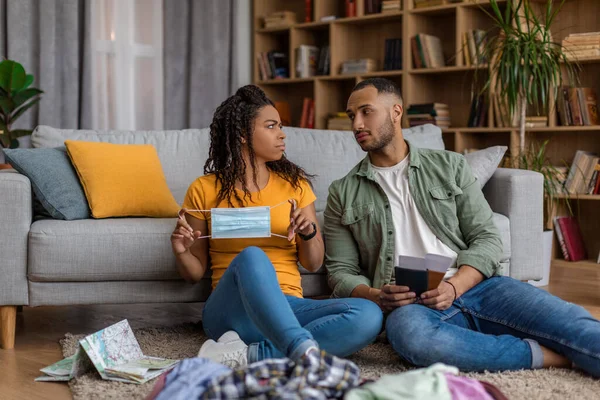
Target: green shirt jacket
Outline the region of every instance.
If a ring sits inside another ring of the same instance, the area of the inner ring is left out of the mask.
[[[391,208],[387,196],[376,180],[368,155],[343,178],[335,181],[331,184],[324,216],[324,233],[326,244],[325,264],[328,271],[328,279],[334,297],[349,297],[354,289],[362,284],[377,288],[390,283],[395,262],[394,257],[394,227]],[[421,149],[407,141],[409,148],[409,167],[408,174],[410,193],[418,210],[434,234],[446,245],[457,253],[456,266],[468,265],[480,271],[486,278],[499,274],[502,251],[501,237],[493,221],[493,213],[482,192],[480,186],[463,156],[454,152],[439,150]]]

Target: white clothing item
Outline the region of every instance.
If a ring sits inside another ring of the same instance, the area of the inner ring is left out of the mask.
[[[456,261],[458,254],[436,237],[421,215],[410,193],[408,176],[409,162],[408,154],[400,163],[390,167],[378,167],[371,164],[377,181],[387,196],[390,204],[394,228],[395,246],[394,260],[396,266],[400,255],[424,258],[427,253],[440,255],[451,258]],[[457,272],[457,268],[453,267],[447,271],[444,279],[448,279]]]

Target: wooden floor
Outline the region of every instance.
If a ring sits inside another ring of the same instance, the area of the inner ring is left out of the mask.
[[[77,333],[90,333],[126,318],[133,328],[176,325],[185,322],[196,322],[201,312],[201,306],[188,304],[146,304],[142,305],[83,306],[26,308],[18,315],[15,350],[0,350],[0,400],[25,399],[71,399],[70,391],[66,383],[33,382],[33,378],[40,375],[39,369],[57,361],[63,357],[58,342],[66,332]],[[584,268],[563,267],[553,268],[551,283],[546,289],[565,300],[582,305],[592,313],[596,318],[600,318],[600,264],[597,269],[588,267]]]

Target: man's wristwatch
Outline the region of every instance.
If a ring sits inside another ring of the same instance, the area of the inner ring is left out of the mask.
[[[316,224],[313,222],[311,222],[313,228],[313,232],[307,235],[304,235],[298,232],[298,235],[302,240],[307,241],[311,239],[316,235],[317,231]]]

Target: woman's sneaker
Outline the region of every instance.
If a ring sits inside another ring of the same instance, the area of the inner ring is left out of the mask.
[[[213,361],[227,366],[233,369],[245,366],[247,365],[247,354],[248,346],[243,342],[235,331],[228,331],[221,336],[217,342],[209,339],[202,345],[197,357],[207,358]]]

